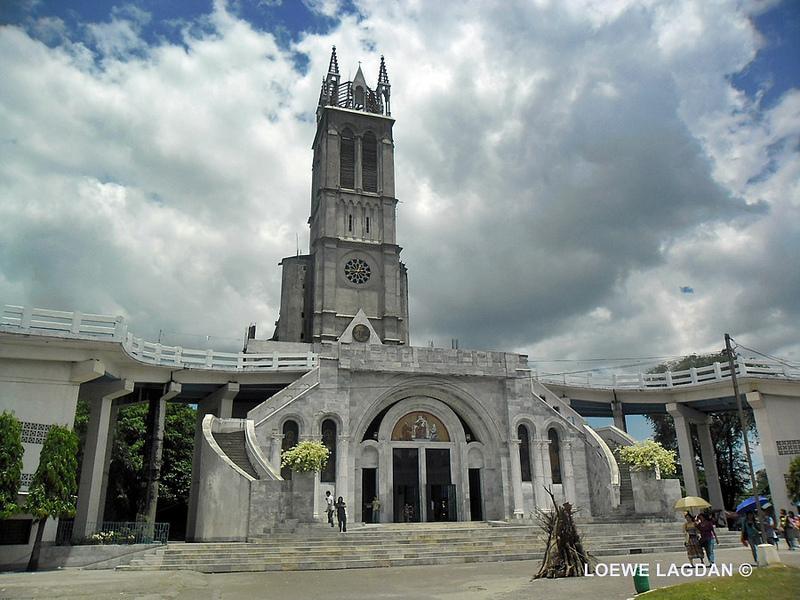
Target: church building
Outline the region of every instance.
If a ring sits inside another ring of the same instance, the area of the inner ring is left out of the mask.
[[[390,110],[391,87],[383,57],[374,89],[368,85],[360,66],[352,81],[341,82],[335,47],[319,98],[313,150],[309,254],[283,258],[280,314],[272,340],[248,339],[247,352],[266,353],[306,347],[320,357],[315,368],[246,414],[253,432],[249,454],[265,465],[255,479],[232,478],[231,465],[213,455],[201,466],[196,511],[213,510],[220,471],[227,471],[233,485],[243,486],[241,519],[224,518],[237,532],[198,528],[189,535],[194,539],[244,539],[268,530],[290,514],[298,521],[319,519],[326,490],[347,500],[352,520],[372,521],[371,502],[376,497],[381,501],[380,522],[502,520],[531,516],[535,509],[550,507],[545,488],[553,491],[557,500],[571,502],[582,515],[609,513],[620,503],[617,466],[607,446],[567,404],[530,377],[526,355],[414,346],[409,345],[408,276],[397,240],[393,126]],[[330,460],[308,490],[313,506],[252,522],[256,507],[285,487],[294,474],[280,467],[281,453],[302,440],[321,440],[330,450]],[[220,448],[214,439],[241,425],[208,416],[206,441]],[[197,522],[214,523],[207,515]]]

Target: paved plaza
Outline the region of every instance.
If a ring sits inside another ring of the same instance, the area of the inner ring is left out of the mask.
[[[580,578],[531,581],[531,576],[538,568],[539,560],[500,563],[327,571],[253,573],[207,575],[193,572],[153,572],[143,573],[68,569],[41,573],[9,573],[0,575],[0,599],[110,599],[151,599],[164,598],[184,600],[270,598],[344,600],[378,600],[382,599],[423,600],[516,600],[555,597],[565,600],[587,598],[615,600],[628,598],[634,595],[631,577]],[[604,564],[649,562],[653,573],[658,563],[664,573],[671,564],[684,564],[684,552],[633,556],[603,557]],[[718,564],[733,564],[735,569],[751,557],[748,549],[738,548],[718,551]],[[650,577],[651,587],[661,587],[699,579],[679,576]],[[780,554],[785,564],[800,568],[800,552],[788,552],[782,548]]]

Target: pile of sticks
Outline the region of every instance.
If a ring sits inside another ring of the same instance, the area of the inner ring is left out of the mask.
[[[568,503],[564,503],[560,508],[556,503],[551,490],[546,490],[550,497],[555,510],[551,512],[539,511],[537,517],[541,527],[547,535],[545,554],[540,569],[533,579],[548,578],[579,577],[591,572],[595,559],[585,550],[573,519],[572,506]]]

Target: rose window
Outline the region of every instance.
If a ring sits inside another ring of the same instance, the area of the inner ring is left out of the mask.
[[[356,284],[364,284],[369,280],[371,273],[371,269],[367,262],[362,259],[354,258],[346,262],[344,269],[344,274],[349,281]]]

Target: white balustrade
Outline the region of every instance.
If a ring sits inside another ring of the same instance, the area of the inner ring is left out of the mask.
[[[221,352],[210,350],[189,349],[178,346],[169,346],[143,340],[129,333],[124,317],[75,312],[58,311],[11,305],[4,305],[0,314],[0,330],[15,333],[82,339],[86,338],[120,342],[125,352],[135,359],[145,363],[173,367],[237,371],[309,371],[317,365],[317,355],[312,352],[304,352],[256,354]]]

